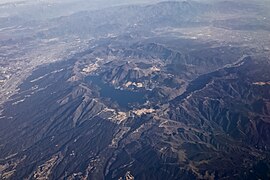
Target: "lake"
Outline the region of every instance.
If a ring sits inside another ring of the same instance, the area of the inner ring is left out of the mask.
[[[139,92],[132,91],[126,90],[117,89],[114,87],[108,84],[103,82],[100,77],[96,76],[92,76],[87,78],[87,80],[91,82],[94,85],[98,86],[100,89],[99,94],[100,92],[100,96],[106,98],[110,98],[114,103],[114,101],[117,102],[118,105],[125,108],[131,108],[129,107],[133,104],[143,104],[147,101],[146,100],[143,93]]]

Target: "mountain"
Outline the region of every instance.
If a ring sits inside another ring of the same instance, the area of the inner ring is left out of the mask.
[[[34,23],[27,51],[23,51],[24,39],[19,41],[14,37],[7,42],[1,51],[4,57],[13,49],[20,49],[21,56],[28,55],[27,61],[16,59],[16,63],[1,63],[3,67],[3,86],[1,93],[11,96],[1,104],[0,115],[0,179],[145,179],[270,179],[270,82],[269,37],[267,17],[262,6],[247,2],[220,1],[216,2],[178,1],[170,1],[149,4],[116,6],[100,10],[85,11],[44,21],[38,26]],[[12,94],[5,86],[8,71],[14,80],[31,65],[31,73],[23,78]],[[71,45],[70,54],[61,60],[50,63],[45,63],[48,59],[56,57],[49,54]],[[22,28],[12,33],[18,37],[27,34]],[[248,21],[251,15],[261,21]],[[47,48],[45,52],[39,54],[38,48]],[[18,57],[11,55],[4,60]],[[49,57],[43,61],[37,57]],[[15,68],[23,63],[27,65]]]

